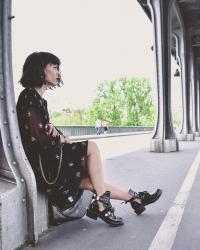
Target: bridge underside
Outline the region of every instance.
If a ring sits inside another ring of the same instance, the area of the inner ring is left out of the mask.
[[[154,48],[156,68],[158,99],[158,110],[157,121],[155,127],[155,132],[152,138],[151,145],[151,151],[162,152],[179,151],[178,140],[183,140],[188,141],[195,140],[195,136],[200,136],[200,117],[199,113],[200,107],[199,69],[200,53],[200,2],[197,0],[158,0],[138,0],[148,17],[152,22],[154,29]],[[177,63],[180,72],[182,92],[183,119],[182,128],[180,134],[176,135],[173,128],[171,110],[171,58],[171,54],[173,55]]]

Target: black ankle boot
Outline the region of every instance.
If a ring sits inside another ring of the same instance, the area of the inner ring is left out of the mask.
[[[122,218],[114,216],[114,209],[111,205],[110,200],[110,192],[108,191],[106,191],[103,195],[98,198],[95,194],[94,197],[94,198],[89,207],[86,213],[87,216],[95,220],[97,220],[98,216],[100,218],[108,224],[112,226],[118,226],[123,225],[123,221]],[[106,208],[102,211],[99,211],[98,201],[103,203],[103,206]]]
[[[137,193],[130,189],[129,192],[129,193],[132,197],[131,199],[125,202],[125,203],[130,202],[131,205],[137,215],[139,215],[146,210],[145,206],[150,204],[153,203],[159,199],[162,193],[162,191],[161,189],[157,189],[154,193],[151,194],[146,191],[141,192]],[[141,201],[141,203],[135,201],[135,199],[140,199]]]

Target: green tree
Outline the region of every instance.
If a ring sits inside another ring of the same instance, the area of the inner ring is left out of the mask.
[[[90,110],[90,117],[92,117],[93,123],[94,124],[96,119],[107,120],[110,124],[115,125],[121,125],[123,116],[121,105],[122,103],[122,97],[120,87],[117,81],[115,80],[109,82],[105,81],[99,84],[97,88],[97,96],[94,100],[92,104],[92,108]]]
[[[100,83],[97,89],[97,96],[93,102],[90,110],[86,116],[89,122],[90,123],[94,124],[96,119],[107,120],[109,121],[110,125],[133,125],[137,126],[142,125],[152,125],[154,122],[154,115],[155,111],[152,99],[152,89],[149,80],[145,78],[122,78],[118,80],[106,81]]]
[[[53,112],[50,114],[52,123],[53,123],[56,125],[69,125],[83,125],[84,123],[86,110],[84,109],[78,109],[67,108],[63,109],[63,112]]]
[[[138,126],[143,125],[149,125],[153,123],[154,117],[154,109],[152,97],[152,88],[148,79],[144,78],[133,78],[129,79],[125,78],[122,78],[118,81],[121,83],[121,87],[124,97],[124,104],[123,102],[124,109],[125,115],[124,113],[126,126],[127,125],[134,125]]]
[[[51,113],[50,112],[51,121],[53,124],[58,125],[68,125],[68,124],[65,117],[64,113],[55,111]]]

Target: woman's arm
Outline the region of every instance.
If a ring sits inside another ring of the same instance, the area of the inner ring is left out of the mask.
[[[71,143],[71,141],[69,137],[64,135],[63,134],[60,130],[59,130],[51,123],[48,124],[49,128],[49,133],[54,137],[58,136],[59,134],[61,143],[65,144],[66,143]]]
[[[32,142],[40,146],[46,146],[51,144],[56,140],[58,140],[59,136],[60,136],[58,132],[55,133],[54,129],[52,130],[49,125],[50,124],[45,124],[42,120],[41,114],[35,109],[34,108],[30,108],[27,110],[26,119],[26,125],[28,130],[29,128],[30,139]]]

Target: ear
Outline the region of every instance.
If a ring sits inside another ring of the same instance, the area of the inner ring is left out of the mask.
[[[44,69],[44,73],[46,76],[47,72],[47,65]]]

